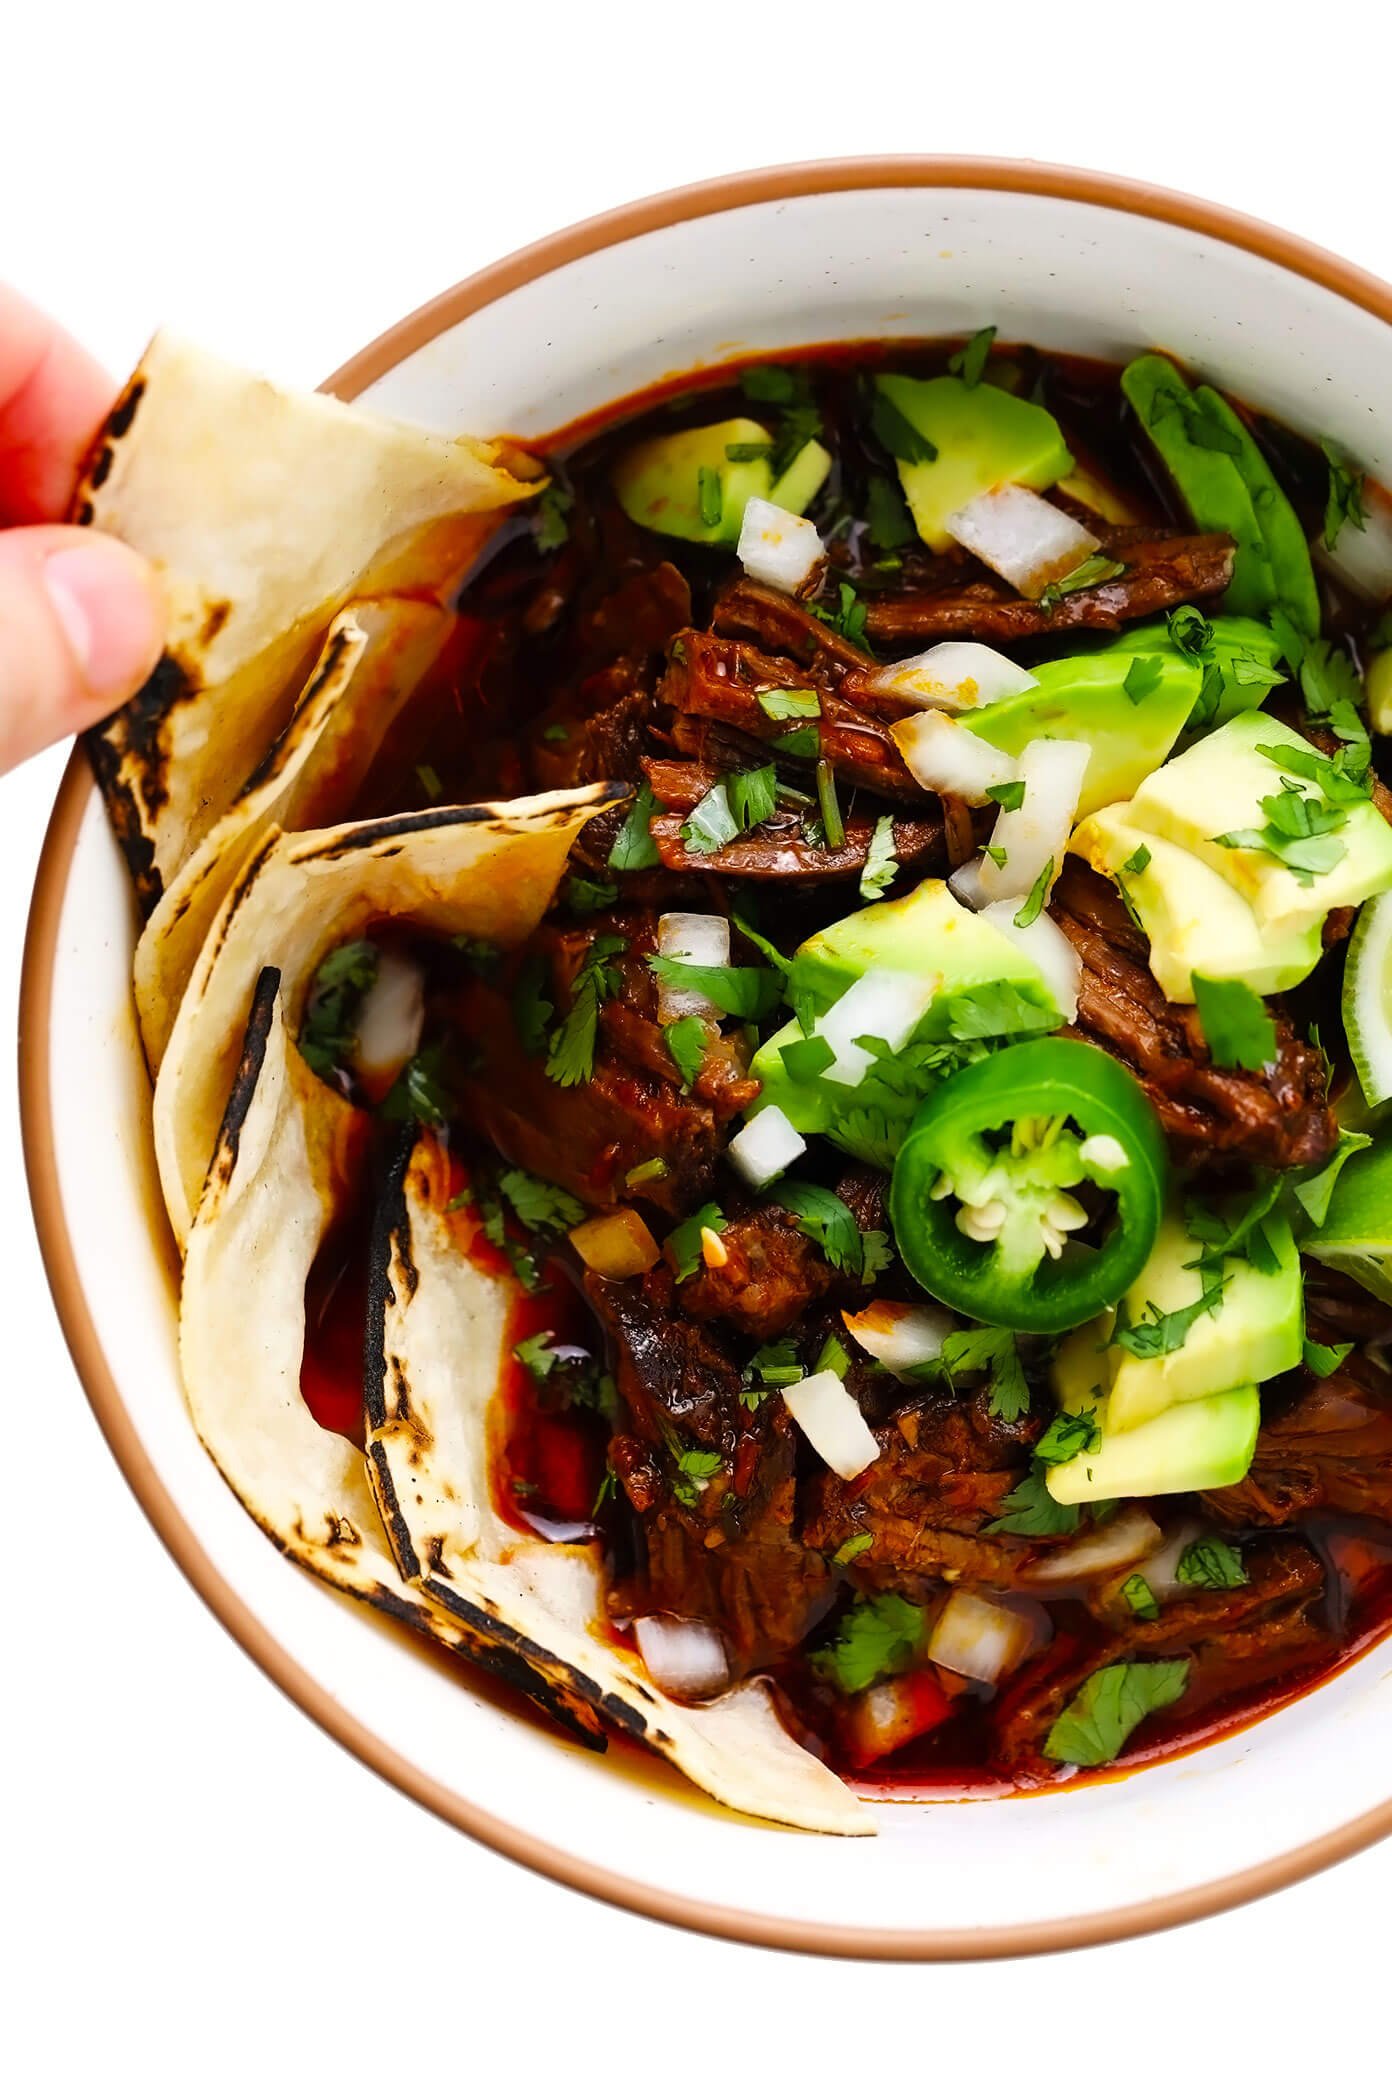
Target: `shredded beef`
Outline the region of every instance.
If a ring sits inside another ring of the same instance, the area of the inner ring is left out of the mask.
[[[902,585],[867,597],[866,630],[872,641],[896,646],[945,639],[972,639],[998,644],[1059,635],[1073,629],[1111,630],[1182,603],[1205,600],[1221,593],[1231,581],[1234,546],[1226,535],[1178,535],[1145,528],[1099,529],[1103,552],[1125,564],[1125,571],[1112,579],[1062,596],[1051,604],[1028,601],[975,562],[952,554],[930,562],[906,559]]]
[[[834,1273],[817,1246],[780,1210],[766,1205],[731,1221],[719,1238],[727,1260],[719,1267],[702,1266],[678,1288],[679,1307],[699,1320],[722,1320],[755,1342],[766,1342],[784,1333],[832,1286]]]
[[[1263,1390],[1263,1418],[1252,1466],[1241,1483],[1204,1496],[1210,1510],[1235,1524],[1282,1525],[1318,1509],[1392,1520],[1392,1376],[1355,1352],[1332,1375],[1321,1380],[1306,1370]]]
[[[709,1623],[723,1634],[735,1678],[775,1660],[795,1647],[824,1613],[832,1597],[832,1574],[820,1553],[803,1545],[797,1534],[795,1488],[797,1443],[791,1416],[782,1400],[766,1399],[752,1409],[742,1405],[739,1367],[717,1333],[686,1318],[668,1283],[610,1283],[591,1275],[586,1289],[611,1338],[616,1382],[625,1417],[611,1448],[614,1465],[638,1519],[642,1557],[636,1574],[613,1590],[610,1607],[616,1616],[664,1612]],[[698,1485],[683,1480],[679,1459],[688,1448],[718,1453],[721,1467]]]
[[[1079,1034],[1110,1052],[1137,1075],[1154,1105],[1177,1158],[1195,1166],[1222,1159],[1284,1169],[1323,1162],[1334,1149],[1338,1130],[1326,1094],[1327,1070],[1322,1054],[1303,1042],[1273,1001],[1279,1051],[1273,1065],[1260,1073],[1214,1067],[1194,1008],[1168,1002],[1148,969],[1146,939],[1132,923],[1114,886],[1071,855],[1054,889],[1050,910],[1082,961],[1076,1028]]]

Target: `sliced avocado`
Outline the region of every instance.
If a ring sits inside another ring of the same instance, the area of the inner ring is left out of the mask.
[[[1014,988],[1030,1008],[1039,1010],[1039,1027],[1054,1028],[1062,1017],[1037,965],[1019,946],[958,902],[943,881],[928,879],[903,898],[866,907],[814,935],[794,954],[789,981],[791,999],[821,1016],[869,969],[930,974],[942,981],[939,992],[921,1022],[914,1041],[938,1041],[951,1037],[960,1014],[953,1000],[979,989]],[[897,1070],[891,1082],[871,1073],[859,1088],[826,1081],[820,1073],[790,1072],[781,1053],[806,1041],[796,1018],[767,1040],[756,1053],[751,1070],[762,1085],[758,1107],[777,1102],[800,1132],[830,1135],[847,1150],[887,1168],[927,1084]]]
[[[1226,532],[1236,545],[1231,583],[1224,600],[1234,614],[1261,615],[1276,605],[1277,593],[1272,569],[1251,495],[1226,445],[1231,443],[1224,430],[1214,428],[1172,361],[1153,352],[1137,358],[1122,371],[1121,388],[1200,530]]]
[[[1112,805],[1083,821],[1075,830],[1067,847],[1121,887],[1150,942],[1150,969],[1169,1001],[1194,1002],[1193,972],[1212,979],[1241,980],[1263,995],[1290,989],[1309,976],[1323,953],[1320,925],[1277,933],[1261,928],[1249,904],[1207,864],[1174,843],[1131,825],[1127,805]]]
[[[1154,668],[1138,668],[1138,655],[1103,652],[1045,662],[1031,669],[1037,685],[963,717],[966,728],[1006,753],[1018,754],[1035,738],[1063,738],[1086,741],[1093,747],[1078,806],[1078,817],[1131,795],[1146,776],[1166,759],[1200,695],[1201,668],[1170,646],[1153,654]],[[1125,688],[1128,675],[1145,693],[1135,699]]]
[[[946,526],[948,516],[999,484],[1014,483],[1042,492],[1071,470],[1073,461],[1056,421],[1045,409],[991,385],[970,386],[958,377],[945,376],[924,380],[890,374],[876,378],[876,387],[911,426],[937,449],[933,461],[897,462],[899,477],[920,537],[932,550],[945,550],[952,540]]]
[[[658,532],[696,542],[733,544],[738,541],[746,502],[753,497],[772,497],[771,433],[756,420],[739,416],[719,423],[651,438],[624,453],[614,468],[611,483],[624,512],[636,523]],[[831,461],[819,444],[809,443],[799,452],[780,482],[795,491],[807,487],[803,500],[780,499],[780,504],[799,514],[818,489]],[[705,520],[702,511],[702,472],[714,475],[719,503],[718,519]],[[732,459],[726,452],[754,446],[765,453],[744,459]],[[820,468],[808,451],[818,451],[825,462]]]
[[[833,461],[830,452],[817,440],[809,440],[798,450],[784,472],[774,481],[767,497],[776,505],[795,515],[804,514],[829,474]]]
[[[1212,730],[1240,712],[1261,708],[1275,683],[1266,680],[1268,674],[1285,677],[1279,641],[1266,624],[1245,616],[1217,615],[1208,619],[1212,636],[1202,660],[1197,663],[1203,669],[1203,692],[1206,698],[1189,721],[1191,729]],[[1146,653],[1174,648],[1166,623],[1143,622],[1129,627],[1102,647],[1104,653]]]
[[[1318,1260],[1349,1275],[1384,1303],[1392,1304],[1392,1136],[1382,1136],[1369,1148],[1354,1155],[1339,1173],[1323,1223],[1301,1239],[1304,1251]]]
[[[1250,1468],[1261,1418],[1258,1386],[1248,1383],[1170,1408],[1143,1424],[1117,1433],[1107,1400],[1097,1406],[1100,1445],[1046,1471],[1046,1484],[1051,1497],[1063,1505],[1209,1490],[1238,1483]]]
[[[1211,429],[1225,432],[1231,446],[1229,454],[1250,498],[1274,582],[1277,603],[1307,637],[1319,634],[1320,608],[1308,544],[1293,507],[1275,477],[1248,426],[1219,392],[1202,384],[1194,392],[1195,403]]]
[[[1299,1256],[1287,1220],[1273,1212],[1261,1222],[1277,1266],[1268,1273],[1249,1261],[1230,1257],[1223,1265],[1224,1289],[1214,1308],[1194,1318],[1179,1345],[1166,1354],[1136,1355],[1115,1341],[1116,1318],[1093,1321],[1075,1331],[1060,1347],[1053,1366],[1054,1389],[1063,1399],[1095,1386],[1107,1400],[1110,1428],[1117,1434],[1139,1427],[1176,1404],[1203,1399],[1238,1382],[1260,1382],[1297,1366],[1301,1360],[1304,1318]],[[1214,1280],[1194,1266],[1205,1249],[1190,1236],[1178,1211],[1164,1219],[1148,1260],[1119,1307],[1133,1329],[1193,1305]]]
[[[1267,819],[1261,800],[1281,796],[1283,771],[1278,762],[1257,750],[1270,745],[1308,756],[1309,744],[1296,731],[1261,713],[1243,713],[1146,778],[1134,793],[1128,812],[1130,824],[1173,841],[1206,863],[1251,905],[1262,928],[1276,932],[1299,931],[1322,922],[1332,908],[1355,905],[1392,885],[1392,828],[1369,799],[1347,808],[1334,835],[1344,852],[1332,866],[1303,883],[1277,855],[1258,847],[1220,845],[1218,835],[1262,829]],[[1303,790],[1318,797],[1317,785],[1301,784]]]

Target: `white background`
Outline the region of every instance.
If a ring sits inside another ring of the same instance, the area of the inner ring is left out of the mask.
[[[10,1084],[0,1099],[7,1597],[0,1730],[0,2064],[15,2083],[318,2081],[534,2080],[551,2071],[693,2080],[813,2063],[818,2078],[981,2073],[992,2080],[1212,2081],[1228,2061],[1285,2081],[1316,2067],[1336,2075],[1383,2049],[1392,1845],[1217,1922],[1064,1960],[958,1967],[857,1966],[771,1955],[665,1930],[565,1893],[465,1841],[370,1776],[285,1702],[212,1621],[159,1547],[106,1453],[64,1352],[32,1240]],[[104,4],[0,3],[0,272],[53,309],[120,372],[162,319],[285,379],[312,384],[387,323],[463,274],[562,224],[668,185],[773,161],[875,151],[976,152],[1080,163],[1200,193],[1284,225],[1392,277],[1385,126],[1378,120],[1389,38],[1352,4],[1054,9],[1007,0],[803,6],[493,4]],[[11,1035],[26,896],[61,762],[52,755],[0,785],[0,1022]],[[1311,1755],[1310,1776],[1338,1776],[1338,1761]]]

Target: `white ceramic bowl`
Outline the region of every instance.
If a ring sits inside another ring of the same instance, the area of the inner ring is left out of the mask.
[[[194,1438],[175,1371],[173,1287],[149,1153],[147,1091],[130,1005],[131,900],[101,809],[79,758],[65,777],[38,878],[24,978],[22,1076],[27,1162],[45,1258],[73,1356],[116,1457],[176,1559],[251,1655],[339,1740],[445,1818],[551,1875],[632,1907],[723,1934],[835,1952],[930,1957],[985,1955],[1112,1938],[1211,1911],[1312,1870],[1392,1828],[1392,1652],[1384,1644],[1272,1719],[1190,1756],[1108,1784],[1005,1801],[882,1804],[877,1840],[841,1841],[776,1830],[719,1810],[657,1764],[584,1753],[282,1559],[245,1515]],[[1004,336],[1119,358],[1160,343],[1298,428],[1340,439],[1385,481],[1392,480],[1392,291],[1323,253],[1206,205],[1100,177],[1015,164],[913,160],[780,169],[664,196],[558,235],[449,292],[347,365],[330,387],[442,429],[539,435],[659,378],[733,355],[843,338],[960,333],[994,321]]]

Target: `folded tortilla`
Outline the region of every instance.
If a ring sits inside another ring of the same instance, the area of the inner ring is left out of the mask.
[[[288,835],[271,828],[234,879],[205,939],[170,1033],[154,1094],[154,1138],[161,1183],[173,1231],[181,1248],[187,1240],[233,1078],[254,989],[263,966],[273,963],[281,973],[285,1019],[296,1036],[314,973],[328,951],[386,920],[401,920],[442,936],[464,934],[505,947],[523,940],[538,924],[559,882],[570,847],[585,823],[626,788],[601,785],[492,804],[447,808]]]
[[[304,692],[286,728],[249,781],[166,888],[141,934],[135,957],[135,995],[145,1050],[152,1073],[159,1069],[183,992],[219,907],[243,863],[273,825],[286,832],[312,828],[343,817],[402,706],[434,662],[454,622],[452,613],[428,603],[391,598],[356,602],[334,619]]]
[[[373,1251],[367,1344],[367,1442],[372,1482],[395,1559],[406,1581],[462,1625],[506,1646],[534,1672],[534,1696],[555,1688],[564,1702],[585,1701],[615,1725],[665,1756],[715,1799],[744,1812],[795,1827],[852,1835],[873,1834],[874,1816],[821,1761],[800,1746],[780,1723],[765,1685],[750,1682],[705,1706],[678,1705],[656,1688],[639,1658],[605,1626],[601,1545],[550,1542],[518,1530],[497,1514],[491,1488],[490,1411],[502,1373],[509,1308],[516,1295],[515,1279],[477,1267],[466,1250],[478,1223],[467,1209],[451,1210],[449,1159],[427,1133],[396,1169],[379,1212]]]
[[[331,1585],[374,1606],[522,1688],[587,1745],[604,1745],[594,1711],[585,1698],[538,1673],[511,1643],[450,1614],[403,1581],[384,1537],[361,1450],[314,1420],[300,1393],[307,1277],[325,1233],[355,1192],[354,1172],[364,1149],[358,1112],[311,1073],[293,1047],[283,1015],[279,973],[269,967],[258,980],[231,1095],[218,1134],[205,1194],[189,1239],[180,1313],[180,1359],[188,1401],[199,1436],[235,1494],[278,1547]]]
[[[281,733],[333,617],[354,597],[406,593],[419,600],[447,600],[506,506],[538,490],[499,466],[497,447],[376,418],[323,395],[289,393],[163,332],[155,337],[93,448],[75,495],[74,520],[110,531],[149,557],[162,579],[169,606],[168,648],[147,684],[119,713],[87,735],[90,755],[143,909],[147,914]]]

